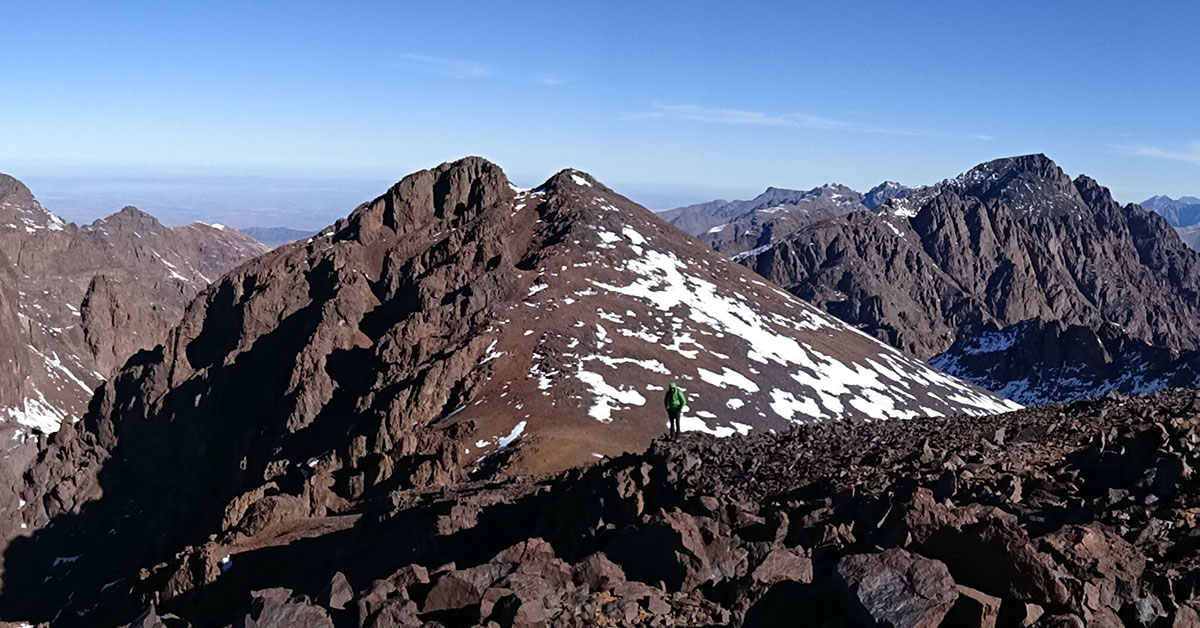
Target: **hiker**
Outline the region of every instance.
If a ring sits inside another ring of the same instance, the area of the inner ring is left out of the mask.
[[[678,386],[675,382],[671,382],[668,387],[664,397],[664,404],[668,414],[670,434],[672,439],[676,438],[681,432],[680,424],[680,420],[683,409],[687,404],[687,398],[684,392]]]

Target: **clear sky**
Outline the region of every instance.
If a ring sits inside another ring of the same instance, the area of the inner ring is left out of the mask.
[[[411,171],[473,153],[493,159],[520,184],[535,184],[565,166],[577,167],[652,207],[722,196],[751,196],[768,185],[806,188],[833,181],[864,189],[887,178],[909,184],[931,183],[998,156],[1045,151],[1071,174],[1087,173],[1111,188],[1121,201],[1139,201],[1153,194],[1200,194],[1200,2],[818,2],[535,2],[145,2],[104,3],[8,2],[1,12],[0,170],[23,176],[246,175],[394,180]]]

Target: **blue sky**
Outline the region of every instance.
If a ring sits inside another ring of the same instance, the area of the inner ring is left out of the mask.
[[[359,2],[120,3],[7,3],[0,51],[5,68],[0,106],[0,170],[24,177],[261,175],[392,181],[411,171],[473,153],[495,160],[520,184],[535,184],[564,166],[578,167],[651,207],[721,196],[751,196],[768,185],[808,188],[832,180],[863,189],[887,178],[917,185],[952,176],[983,160],[1014,154],[1045,151],[1071,174],[1087,173],[1110,187],[1121,201],[1138,201],[1152,194],[1200,194],[1200,40],[1198,3],[1013,2],[1007,3],[834,3],[628,2],[415,3]]]

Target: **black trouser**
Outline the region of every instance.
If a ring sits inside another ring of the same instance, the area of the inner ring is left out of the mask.
[[[677,436],[681,433],[680,424],[680,420],[682,411],[682,407],[675,409],[668,409],[670,435],[673,437]]]

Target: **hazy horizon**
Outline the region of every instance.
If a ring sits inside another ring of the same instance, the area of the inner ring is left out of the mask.
[[[44,3],[8,6],[0,55],[10,59],[0,118],[15,122],[0,135],[0,170],[37,183],[35,191],[52,209],[94,217],[129,204],[182,212],[192,201],[161,198],[162,186],[120,200],[79,198],[79,190],[111,189],[146,176],[171,179],[185,193],[210,176],[338,182],[312,203],[303,196],[275,200],[304,210],[303,220],[340,216],[408,173],[467,155],[482,155],[501,165],[519,185],[534,185],[565,166],[585,170],[627,196],[656,209],[716,198],[749,198],[768,186],[806,189],[834,181],[862,190],[888,179],[911,185],[932,183],[994,158],[1044,152],[1072,175],[1088,174],[1126,203],[1157,195],[1200,195],[1200,118],[1191,113],[1200,88],[1191,78],[1200,62],[1199,5],[1153,6],[1022,3],[842,4],[611,3],[575,6],[546,2],[460,7],[364,1],[350,5],[313,2],[81,5],[50,11]],[[247,212],[263,195],[245,190]],[[80,182],[109,178],[107,187]]]
[[[119,175],[120,169],[106,168],[92,174],[72,175],[70,167],[58,166],[48,174],[23,175],[0,168],[0,173],[9,174],[24,182],[45,207],[66,220],[82,225],[112,214],[129,204],[150,213],[170,227],[197,221],[224,224],[241,229],[256,227],[283,227],[316,231],[347,215],[351,210],[383,193],[407,172],[394,177],[322,178],[295,173],[241,174],[202,173],[206,168],[197,166],[195,174],[183,174],[187,169],[129,169],[140,174]],[[656,185],[652,183],[613,183],[602,181],[614,190],[655,211],[715,200],[745,200],[761,194],[766,188]],[[841,180],[770,183],[771,188],[809,189]],[[541,177],[508,174],[514,183],[522,187],[536,187],[553,173]],[[899,181],[906,186],[931,185],[969,169],[965,168],[930,181]],[[1153,194],[1140,198],[1124,197],[1114,190],[1114,195],[1120,203],[1140,203]],[[890,179],[881,178],[869,186],[853,187],[861,192]],[[87,173],[90,169],[80,166],[77,171]],[[1089,174],[1068,171],[1069,175]]]

